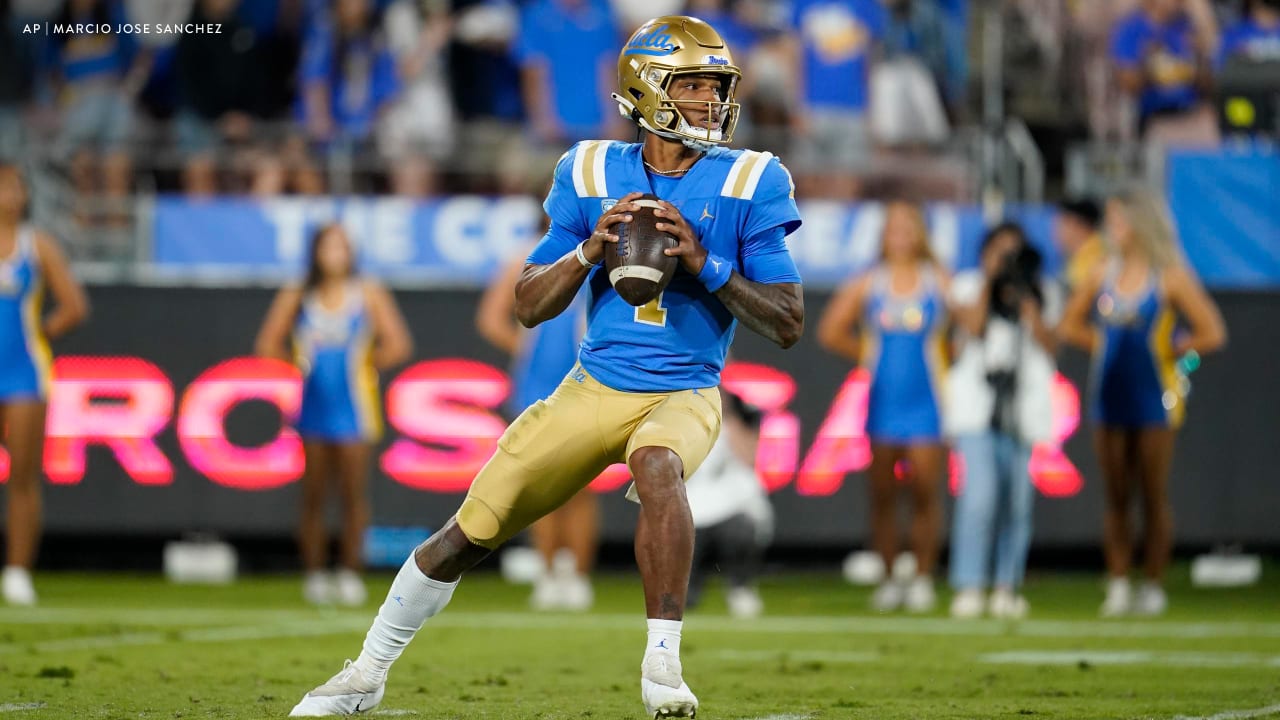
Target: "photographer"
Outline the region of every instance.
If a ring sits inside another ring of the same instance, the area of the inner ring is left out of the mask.
[[[952,281],[951,298],[959,330],[959,355],[947,382],[946,429],[965,464],[964,484],[956,504],[952,536],[951,582],[956,591],[951,607],[953,617],[976,617],[984,611],[984,592],[992,583],[992,550],[994,545],[994,590],[985,608],[993,617],[1018,618],[1027,614],[1026,600],[1016,593],[1022,581],[1030,538],[1033,491],[1028,469],[1033,443],[1049,438],[1052,429],[1051,390],[1055,371],[1053,326],[1062,306],[1057,288],[1040,276],[1041,258],[1019,225],[1007,221],[989,230],[982,243],[981,268],[958,274]]]

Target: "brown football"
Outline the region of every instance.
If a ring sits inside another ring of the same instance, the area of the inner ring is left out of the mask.
[[[663,220],[654,214],[661,206],[657,197],[649,193],[632,201],[641,207],[632,214],[632,221],[628,223],[617,223],[610,228],[610,232],[620,237],[615,246],[605,246],[605,267],[612,285],[616,291],[625,301],[634,306],[641,306],[655,299],[665,288],[673,277],[679,258],[665,255],[664,251],[679,244],[674,236],[656,229],[655,224]]]

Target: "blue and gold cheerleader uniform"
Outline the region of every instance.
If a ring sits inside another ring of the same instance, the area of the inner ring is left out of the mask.
[[[533,404],[550,396],[577,362],[579,346],[586,329],[586,301],[584,292],[579,292],[566,310],[559,315],[526,331],[520,341],[520,347],[512,363],[512,376],[513,390],[508,406],[512,419]]]
[[[308,293],[304,296],[295,326],[293,340],[296,357],[303,376],[303,396],[296,429],[304,439],[331,442],[375,441],[381,434],[381,410],[378,395],[378,378],[372,363],[373,336],[371,323],[365,308],[363,287],[359,281],[352,281],[345,287],[343,306],[334,310],[324,308],[315,292]]]
[[[41,326],[44,289],[36,248],[34,229],[29,225],[21,225],[18,230],[14,250],[8,258],[0,259],[0,403],[22,400],[38,401],[47,398],[51,371],[52,355]]]
[[[871,381],[865,432],[873,442],[894,445],[905,445],[939,442],[942,434],[940,404],[944,366],[945,308],[935,269],[922,265],[916,290],[905,298],[892,293],[889,270],[882,268],[874,269],[865,310],[862,345],[863,367],[871,372]]]
[[[1093,413],[1096,423],[1106,426],[1136,429],[1147,427],[1177,427],[1181,424],[1185,409],[1184,393],[1180,386],[1181,378],[1176,368],[1173,343],[1177,317],[1160,290],[1159,272],[1152,268],[1142,288],[1127,297],[1115,288],[1121,265],[1113,261],[1106,269],[1095,305],[1095,316],[1098,327],[1099,341],[1095,347],[1091,382],[1093,393]]]

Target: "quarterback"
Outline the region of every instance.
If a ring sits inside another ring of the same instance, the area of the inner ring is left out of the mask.
[[[644,589],[648,634],[641,666],[641,695],[648,717],[694,717],[699,702],[684,680],[678,651],[695,533],[682,482],[700,466],[720,431],[721,407],[717,384],[738,321],[786,349],[797,342],[803,330],[803,300],[799,276],[783,239],[801,225],[790,175],[772,154],[727,149],[740,113],[734,94],[742,75],[720,35],[706,23],[693,17],[667,16],[649,21],[634,34],[619,55],[616,100],[621,112],[643,130],[643,142],[584,141],[570,148],[559,161],[545,207],[551,227],[532,252],[516,289],[516,316],[530,328],[565,311],[585,281],[589,322],[575,365],[552,396],[529,407],[503,434],[494,455],[479,473],[454,518],[412,553],[397,575],[355,661],[301,699],[292,716],[349,714],[373,709],[383,697],[388,670],[424,623],[446,606],[461,575],[526,526],[565,502],[611,463],[626,462],[635,481],[627,496],[641,504],[634,547]],[[679,270],[664,291],[645,306],[632,307],[615,292],[600,261],[618,237],[609,230],[632,219],[642,193],[662,198],[657,228],[678,240],[666,253],[678,258]]]

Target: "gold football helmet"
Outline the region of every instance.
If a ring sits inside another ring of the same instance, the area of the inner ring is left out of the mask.
[[[650,132],[700,150],[730,142],[739,117],[740,107],[734,99],[741,72],[733,62],[729,49],[717,31],[704,21],[688,16],[663,16],[647,22],[634,33],[621,52],[618,64],[619,92],[611,95],[618,103],[620,113]],[[676,78],[689,75],[714,75],[722,79],[718,101],[673,100],[668,92]],[[688,124],[677,105],[705,104],[710,121],[705,128]]]

